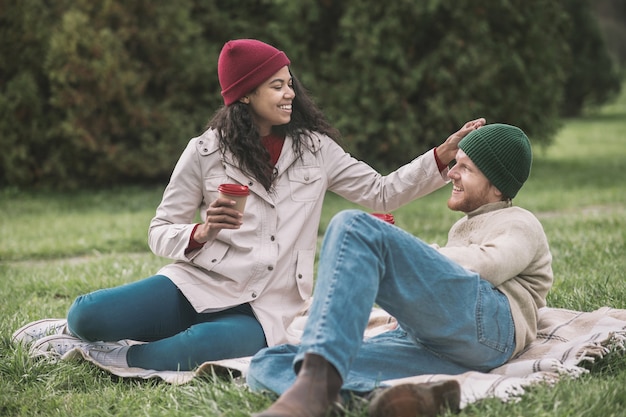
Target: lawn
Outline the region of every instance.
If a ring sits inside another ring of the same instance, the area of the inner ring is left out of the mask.
[[[130,416],[245,416],[269,406],[271,399],[248,391],[244,386],[223,377],[202,378],[180,387],[156,381],[119,379],[83,362],[56,363],[31,360],[24,350],[9,343],[11,333],[26,322],[44,317],[63,317],[75,297],[83,293],[136,280],[150,275],[167,262],[151,254],[147,246],[147,227],[161,196],[162,188],[125,187],[120,189],[68,193],[34,192],[11,189],[0,190],[0,383],[0,416]],[[617,103],[578,119],[566,121],[553,146],[546,149],[536,148],[531,177],[514,202],[535,212],[543,224],[549,239],[554,258],[555,284],[548,298],[549,306],[590,311],[605,305],[626,309],[626,285],[625,281],[626,189],[621,176],[626,170],[626,93]],[[564,380],[553,387],[537,386],[516,403],[487,400],[468,406],[458,416],[603,416],[621,416],[626,408],[626,357],[614,355],[590,367],[590,372],[575,380]],[[448,227],[460,216],[444,207],[450,190],[446,188],[394,212],[396,224],[428,241],[444,244]],[[334,212],[354,206],[330,194],[326,200],[321,228],[322,232]],[[366,416],[365,410],[356,407],[349,416]]]

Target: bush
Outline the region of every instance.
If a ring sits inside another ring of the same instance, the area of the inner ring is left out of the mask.
[[[559,109],[569,58],[566,41],[568,18],[559,2],[531,1],[491,1],[453,0],[374,2],[351,0],[328,8],[318,3],[317,21],[301,25],[297,15],[289,16],[292,27],[286,32],[300,40],[306,37],[309,28],[314,28],[310,39],[325,39],[319,52],[305,51],[292,64],[296,70],[312,70],[318,79],[314,90],[356,154],[382,168],[391,168],[438,144],[467,120],[484,115],[488,121],[514,124],[523,128],[536,143],[548,143],[559,127]],[[325,30],[324,21],[330,14],[332,30]]]
[[[0,0],[0,145],[3,151],[0,155],[0,185],[28,185],[34,183],[41,174],[41,166],[46,163],[46,155],[48,148],[48,130],[56,121],[47,104],[49,97],[49,83],[43,68],[42,57],[45,56],[52,17],[55,11],[48,7],[40,0],[26,0],[18,2]]]
[[[165,181],[187,140],[202,131],[207,120],[222,102],[216,73],[217,57],[224,42],[235,38],[259,38],[287,52],[293,69],[344,135],[347,149],[382,170],[390,169],[437,144],[468,119],[483,116],[491,122],[513,123],[525,129],[535,143],[548,144],[559,126],[559,114],[572,61],[568,47],[572,25],[571,17],[563,3],[540,0],[432,0],[425,2],[402,0],[391,2],[346,0],[339,2],[312,0],[182,0],[175,2],[141,0],[94,2],[86,0],[24,0],[17,2],[0,0],[0,143],[3,148],[0,186],[48,186],[62,188]]]
[[[570,117],[579,116],[586,107],[597,106],[617,97],[621,88],[621,81],[618,74],[617,59],[611,57],[597,20],[592,9],[591,0],[569,0],[565,3],[573,26],[568,39],[568,44],[572,52],[572,64],[568,72],[568,76],[565,87],[565,95],[562,106],[562,115]]]
[[[50,103],[53,110],[62,115],[61,123],[55,124],[51,133],[58,143],[55,152],[60,161],[74,161],[61,173],[69,183],[78,176],[100,184],[164,177],[171,163],[171,155],[179,153],[181,142],[199,131],[206,116],[204,108],[194,108],[193,98],[197,91],[211,91],[211,86],[203,75],[203,56],[195,53],[201,47],[200,36],[201,30],[191,17],[191,2],[130,2],[118,1],[98,2],[77,0],[63,13],[50,38],[45,69],[50,81]]]

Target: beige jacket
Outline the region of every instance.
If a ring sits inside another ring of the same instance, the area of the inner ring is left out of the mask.
[[[438,249],[442,253],[466,268],[476,272],[508,297],[515,326],[516,342],[515,355],[536,338],[539,308],[546,306],[546,296],[553,283],[552,258],[547,239],[541,224],[532,213],[522,208],[511,206],[511,202],[500,202],[484,205],[456,222],[450,230],[446,246]]]
[[[353,158],[327,136],[317,135],[304,148],[304,154],[298,159],[292,150],[292,139],[287,137],[276,167],[278,174],[273,191],[269,192],[238,169],[229,156],[222,158],[214,132],[209,130],[190,141],[177,163],[149,229],[149,246],[156,255],[173,259],[174,263],[165,266],[158,273],[169,277],[179,288],[198,312],[216,311],[249,302],[265,333],[268,346],[288,342],[286,329],[311,295],[314,281],[314,264],[319,222],[325,193],[329,190],[372,211],[388,212],[441,187],[447,182],[445,173],[439,173],[432,150],[386,176],[382,176],[365,163]],[[206,206],[217,198],[217,188],[220,183],[237,183],[249,186],[251,193],[247,200],[242,227],[238,230],[221,230],[214,241],[206,243],[201,249],[185,254],[192,230],[201,217],[204,222]]]

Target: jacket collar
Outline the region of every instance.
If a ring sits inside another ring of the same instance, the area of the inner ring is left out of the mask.
[[[232,162],[232,156],[228,153],[222,157],[222,161],[226,175],[249,187],[251,192],[255,193],[270,204],[274,203],[271,193],[264,189],[262,185],[252,180]],[[293,149],[293,138],[290,136],[286,136],[280,156],[276,164],[277,176],[285,174],[289,167],[295,163],[300,156],[295,153]],[[307,158],[307,150],[312,153],[318,152],[321,148],[323,143],[317,134],[313,134],[309,140],[303,144],[302,150],[304,151],[303,158]],[[213,143],[214,152],[218,149],[218,143],[216,139]]]
[[[287,169],[301,156],[296,154],[293,150],[293,138],[290,136],[286,136],[282,151],[276,166],[278,176],[284,174]],[[317,134],[311,134],[310,137],[305,136],[302,146],[302,151],[306,153],[307,150],[313,154],[319,151],[322,146],[322,142],[320,138]]]

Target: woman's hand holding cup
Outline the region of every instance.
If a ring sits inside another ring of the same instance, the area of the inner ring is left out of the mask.
[[[193,237],[198,243],[202,243],[213,240],[222,229],[239,229],[242,223],[243,213],[247,197],[249,193],[248,187],[235,184],[222,184],[218,189],[219,193],[219,197],[209,205],[206,211],[206,219],[203,224],[197,227]]]

